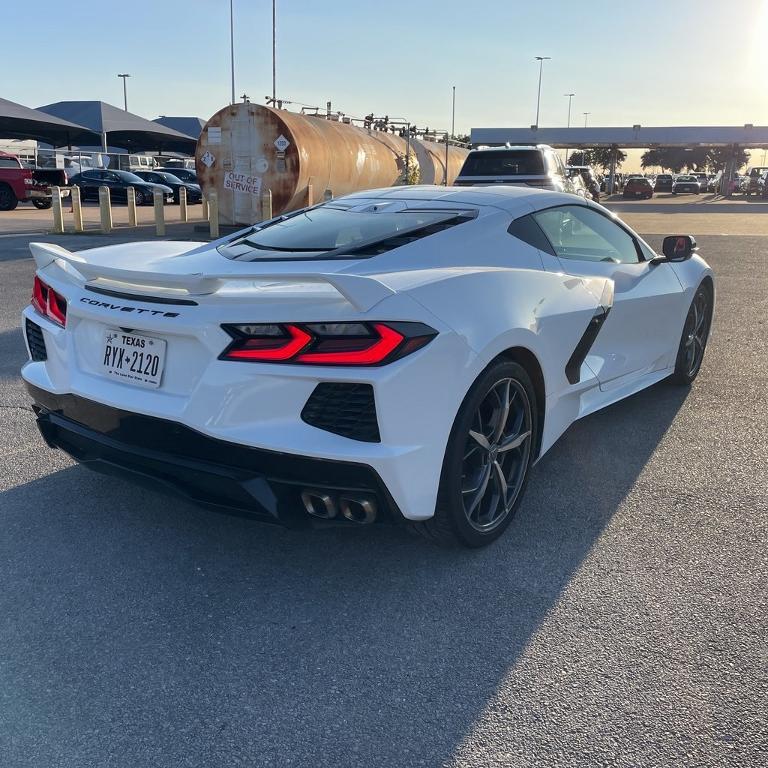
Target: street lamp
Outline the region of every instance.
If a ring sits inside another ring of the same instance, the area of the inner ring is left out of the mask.
[[[131,75],[126,73],[122,74],[118,74],[117,76],[123,79],[124,101],[124,109],[127,113],[128,110],[127,101],[127,88],[126,84],[127,80]]]
[[[568,93],[563,95],[569,98],[568,105],[567,128],[571,127],[570,126],[571,112],[571,107],[572,99],[575,93]],[[566,148],[565,162],[567,166],[568,158],[568,148]]]
[[[538,85],[537,105],[536,114],[536,122],[535,120],[536,129],[538,129],[539,125],[540,104],[541,88],[542,81],[543,61],[552,59],[551,57],[545,56],[536,56],[535,60],[539,61],[540,67]]]
[[[587,119],[591,112],[584,112],[582,113],[584,116],[584,126],[586,129],[587,125]]]
[[[231,81],[231,104],[235,104],[235,74],[234,51],[234,27],[233,4],[233,0],[230,0],[230,35]]]

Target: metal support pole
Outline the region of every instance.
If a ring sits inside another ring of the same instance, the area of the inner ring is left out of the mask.
[[[230,0],[230,37],[231,59],[231,104],[235,104],[235,75],[234,52],[234,32],[233,9],[233,0]]]
[[[164,207],[164,193],[156,188],[153,193],[154,214],[156,231],[156,236],[164,236],[166,232],[165,228]]]
[[[569,98],[568,105],[567,128],[570,128],[571,112],[572,99],[575,93],[564,94]],[[565,164],[568,165],[568,156],[569,152],[567,147],[566,149],[565,160]]]
[[[110,191],[108,187],[104,186],[99,186],[99,193],[100,217],[101,231],[105,234],[110,234],[113,226],[111,210]]]
[[[272,0],[272,101],[272,106],[276,108],[276,28],[276,1]]]
[[[406,127],[406,146],[405,169],[405,185],[410,185],[410,151],[411,147],[410,140],[411,136],[410,127],[410,123],[408,123]]]
[[[61,198],[61,190],[59,186],[53,186],[51,189],[52,200],[53,220],[53,232],[59,234],[64,232],[63,210]]]
[[[539,126],[540,106],[541,87],[542,85],[543,61],[548,60],[552,57],[542,57],[538,56],[534,58],[539,61],[540,65],[539,77],[538,84],[537,103],[536,114],[536,119],[535,124],[537,130]]]
[[[307,186],[306,201],[306,206],[309,207],[314,204],[313,185],[311,181]]]
[[[265,190],[261,196],[262,210],[262,219],[265,221],[269,220],[273,218],[272,205],[272,195],[271,190]]]
[[[209,208],[207,196],[203,195],[201,201],[201,216],[203,220],[208,221],[209,219]]]
[[[614,190],[618,148],[615,144],[611,149],[611,160],[609,174],[609,181],[607,187],[608,194],[613,194]]]

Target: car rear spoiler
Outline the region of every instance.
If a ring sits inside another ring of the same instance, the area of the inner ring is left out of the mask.
[[[137,293],[156,295],[165,291],[185,292],[191,296],[213,295],[225,285],[249,282],[258,282],[267,284],[290,283],[301,284],[314,283],[330,285],[359,311],[365,312],[397,292],[374,277],[337,273],[259,272],[215,274],[192,273],[180,274],[132,270],[89,263],[79,255],[57,245],[31,242],[29,247],[38,269],[42,269],[54,263],[77,282],[85,283],[96,280],[117,283],[125,290],[129,288]]]

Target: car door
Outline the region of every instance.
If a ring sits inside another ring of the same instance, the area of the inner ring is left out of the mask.
[[[127,185],[121,176],[117,173],[110,171],[103,171],[104,180],[103,183],[109,188],[111,199],[125,201],[127,200]]]
[[[613,306],[594,342],[586,361],[597,377],[603,390],[617,387],[644,374],[665,369],[673,365],[680,336],[679,310],[683,297],[683,289],[673,270],[666,264],[651,264],[654,252],[634,234],[610,216],[595,208],[579,205],[565,205],[534,212],[533,217],[544,233],[555,257],[552,266],[570,274],[587,277],[606,277],[614,280],[614,301]]]

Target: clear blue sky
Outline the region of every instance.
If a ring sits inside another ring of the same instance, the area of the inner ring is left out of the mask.
[[[583,124],[582,112],[590,111],[590,125],[768,124],[768,0],[579,0],[487,0],[483,2],[367,0],[278,0],[278,97],[321,106],[330,98],[335,108],[359,117],[369,112],[406,117],[421,127],[449,128],[452,84],[457,86],[457,132],[466,132],[473,126],[526,126],[534,121],[538,69],[534,55],[552,56],[545,62],[540,125],[565,125],[567,108],[566,92],[574,91],[573,124]],[[60,100],[99,99],[122,106],[122,87],[117,72],[129,72],[129,109],[150,119],[162,114],[208,117],[229,101],[229,0],[74,0],[70,2],[2,0],[4,68],[0,96],[34,107]],[[271,0],[235,0],[236,89],[258,103],[271,91]]]

